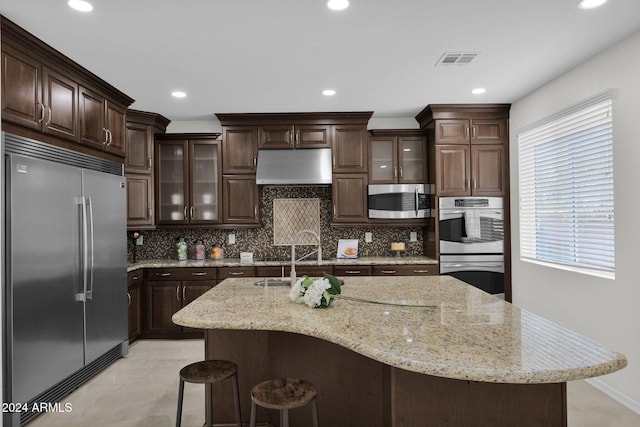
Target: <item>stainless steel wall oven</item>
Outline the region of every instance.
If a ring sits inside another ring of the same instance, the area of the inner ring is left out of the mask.
[[[502,197],[444,197],[439,199],[439,225],[440,273],[451,275],[492,294],[504,294],[504,214]]]

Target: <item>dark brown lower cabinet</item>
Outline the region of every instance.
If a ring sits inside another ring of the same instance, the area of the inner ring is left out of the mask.
[[[142,286],[144,282],[144,270],[138,270],[128,273],[128,289],[127,293],[128,301],[128,333],[129,343],[131,343],[137,339],[142,333],[142,323],[141,302]]]
[[[183,327],[174,323],[171,318],[179,310],[206,292],[217,284],[217,272],[215,268],[178,268],[174,269],[151,269],[147,274],[148,280],[146,284],[147,296],[146,301],[147,305],[146,328],[144,332],[144,338],[200,338],[204,337],[202,329]]]
[[[422,265],[419,264],[415,265],[376,265],[372,266],[372,276],[411,276],[434,275],[438,275],[439,273],[438,265]]]
[[[295,268],[297,277],[307,276],[313,278],[323,277],[324,273],[333,274],[333,265],[297,265]],[[291,270],[290,265],[285,266],[262,266],[256,267],[256,277],[278,278],[284,275],[285,278],[289,278]]]

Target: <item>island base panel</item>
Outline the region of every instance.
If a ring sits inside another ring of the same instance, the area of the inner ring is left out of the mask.
[[[281,377],[298,377],[313,382],[318,390],[318,408],[320,425],[335,427],[421,427],[426,426],[441,427],[511,427],[519,425],[535,427],[566,427],[566,384],[505,384],[464,381],[426,375],[395,368],[368,358],[331,342],[299,334],[271,331],[227,330],[206,330],[205,355],[207,359],[226,359],[237,363],[243,421],[248,423],[250,412],[250,389],[265,379]],[[231,386],[222,382],[213,386],[213,400],[208,399],[207,405],[214,403],[214,423],[222,425],[234,425],[235,413]],[[312,426],[310,405],[289,411],[291,425],[303,427]],[[278,412],[258,409],[258,425],[279,426]]]
[[[567,427],[566,406],[566,383],[542,384],[515,384],[491,383],[459,380],[425,375],[391,367],[392,422],[390,426],[432,426],[479,427],[492,426]]]

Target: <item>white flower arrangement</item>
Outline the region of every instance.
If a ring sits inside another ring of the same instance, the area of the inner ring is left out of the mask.
[[[323,277],[315,280],[305,276],[299,279],[292,286],[290,292],[290,298],[293,302],[305,304],[311,308],[322,308],[329,307],[335,295],[340,294],[341,290],[338,279],[333,276],[326,274]]]

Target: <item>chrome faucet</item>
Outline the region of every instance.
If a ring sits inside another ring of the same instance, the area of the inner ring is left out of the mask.
[[[320,236],[312,230],[306,229],[298,232],[293,236],[291,246],[291,270],[290,274],[291,282],[291,287],[296,282],[297,278],[296,279],[295,263],[317,252],[317,261],[320,266],[322,262],[322,253]],[[313,235],[317,242],[317,250],[310,253],[296,260],[295,255],[295,248],[298,238],[302,235],[307,233]]]

